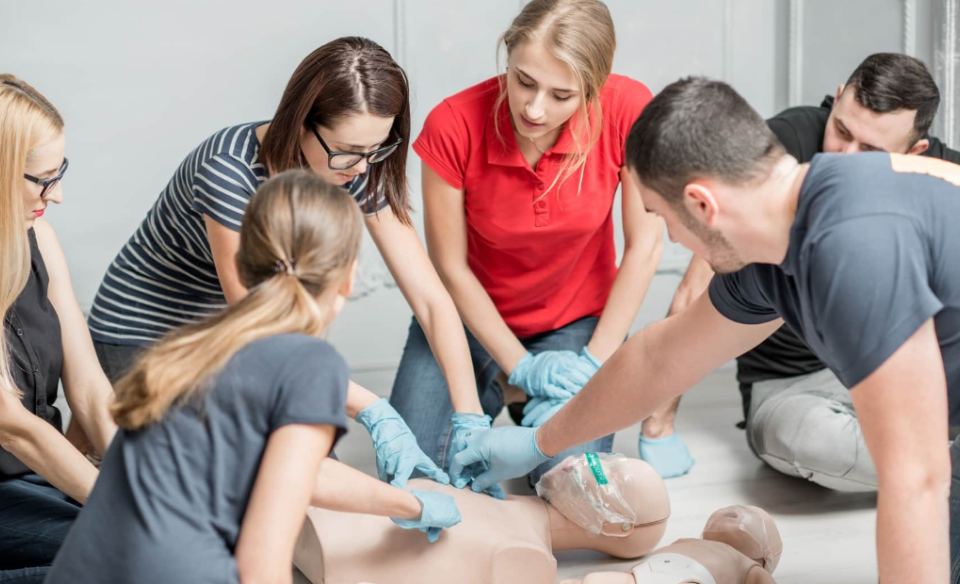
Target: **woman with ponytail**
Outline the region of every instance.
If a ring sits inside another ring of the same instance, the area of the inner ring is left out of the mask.
[[[92,342],[74,294],[64,255],[52,226],[42,218],[51,203],[59,204],[63,197],[60,181],[66,170],[64,123],[56,108],[34,88],[13,76],[0,74],[0,308],[4,334],[0,341],[0,582],[41,582],[97,477],[96,467],[63,436],[62,419],[57,402],[60,383],[75,418],[90,439],[96,452],[103,454],[116,429],[107,410],[113,391],[97,362]]]
[[[347,191],[328,184],[308,171],[289,171],[267,181],[251,199],[243,219],[235,267],[246,294],[222,312],[172,331],[144,354],[118,383],[112,412],[121,429],[104,460],[101,475],[88,502],[62,548],[46,582],[78,584],[112,582],[164,583],[289,582],[293,550],[307,507],[324,476],[320,466],[346,428],[347,365],[333,348],[320,338],[351,292],[362,230],[360,210]],[[452,498],[433,493],[411,493],[368,479],[392,494],[396,504],[382,508],[382,515],[402,510],[397,520],[403,527],[433,529],[450,526],[459,519]]]
[[[407,76],[386,50],[371,40],[355,37],[332,40],[306,57],[293,73],[272,120],[242,124],[220,130],[187,155],[141,225],[109,267],[93,303],[88,323],[104,370],[114,382],[131,366],[137,354],[175,327],[195,321],[243,297],[247,291],[234,264],[242,218],[251,195],[269,176],[291,169],[304,168],[349,192],[365,215],[364,223],[423,329],[445,377],[455,411],[481,414],[466,338],[455,306],[440,280],[410,220],[406,174],[407,149],[410,141],[410,100]],[[372,434],[381,478],[402,486],[415,468],[444,483],[449,479],[419,448],[410,430],[390,404],[352,383],[346,407]]]

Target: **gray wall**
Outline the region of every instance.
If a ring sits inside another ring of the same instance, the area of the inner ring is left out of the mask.
[[[346,34],[369,36],[385,46],[409,72],[413,88],[414,136],[431,108],[447,96],[496,73],[495,40],[523,4],[523,0],[364,0],[360,2],[303,1],[171,0],[149,3],[103,0],[91,4],[61,0],[0,0],[0,71],[14,73],[38,87],[60,108],[66,119],[71,170],[64,183],[65,203],[48,214],[65,247],[80,304],[88,308],[105,268],[147,211],[181,159],[211,132],[231,124],[270,117],[291,72],[305,55],[324,42]],[[728,80],[766,117],[794,102],[815,104],[841,82],[864,56],[877,50],[901,50],[911,38],[914,52],[929,62],[943,41],[942,13],[956,0],[609,0],[620,42],[613,69],[643,81],[655,92],[682,75],[700,74]],[[390,367],[398,361],[411,313],[368,240],[364,253],[364,295],[350,304],[334,325],[331,337],[354,368]],[[670,244],[635,328],[662,317],[688,257],[685,251]],[[420,208],[418,159],[412,154],[410,175],[415,207]]]

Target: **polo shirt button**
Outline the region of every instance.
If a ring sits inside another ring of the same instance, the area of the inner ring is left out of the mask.
[[[18,328],[16,331],[16,332],[18,336],[22,336],[23,332],[21,328]]]
[[[538,201],[536,204],[537,208],[538,208],[542,209],[546,207],[546,203],[543,201]]]
[[[542,190],[544,188],[545,184],[546,183],[540,182],[537,183],[537,188]]]
[[[39,406],[43,406],[45,402],[46,401],[42,398],[39,398],[37,401],[37,405]]]
[[[34,373],[39,372],[39,367],[38,365],[34,365],[33,368]]]

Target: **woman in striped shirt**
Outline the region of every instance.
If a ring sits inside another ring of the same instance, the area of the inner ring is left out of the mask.
[[[464,331],[454,305],[436,273],[410,221],[406,176],[406,155],[410,129],[409,85],[405,73],[384,49],[368,39],[349,37],[329,42],[305,58],[291,77],[272,121],[241,124],[218,131],[186,156],[144,221],[110,265],[95,298],[88,322],[103,369],[114,382],[126,372],[138,353],[176,327],[197,320],[246,296],[235,265],[241,221],[249,198],[268,177],[292,168],[307,168],[351,193],[365,214],[365,224],[397,282],[427,334],[450,387],[451,398],[457,412],[481,413]],[[347,410],[373,434],[381,478],[395,475],[394,483],[402,485],[416,467],[441,481],[447,478],[421,451],[405,423],[389,404],[351,382]]]

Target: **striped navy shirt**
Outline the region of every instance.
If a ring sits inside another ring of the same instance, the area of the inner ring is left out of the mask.
[[[266,121],[229,127],[214,134],[186,157],[138,229],[111,263],[96,295],[88,321],[93,340],[118,345],[149,345],[173,328],[199,319],[224,307],[226,302],[217,274],[204,223],[204,215],[238,232],[247,203],[260,184],[268,178],[266,166],[259,159],[260,144],[254,130]],[[365,210],[380,210],[388,204],[383,196],[374,201],[368,200],[367,177],[364,173],[344,186]]]

